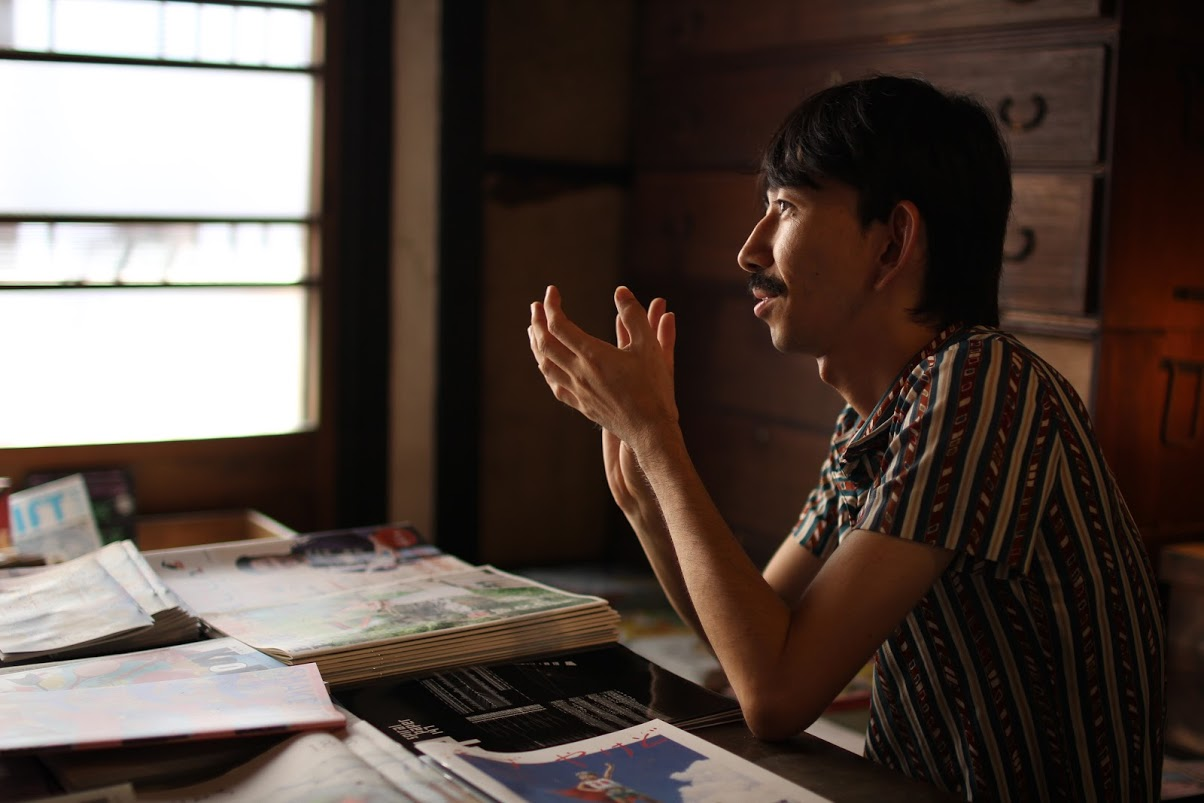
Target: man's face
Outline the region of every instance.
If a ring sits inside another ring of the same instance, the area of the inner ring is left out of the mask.
[[[858,194],[852,187],[833,182],[818,190],[806,187],[769,189],[765,214],[754,227],[739,254],[739,265],[750,274],[749,287],[756,301],[753,312],[768,325],[774,345],[779,351],[807,353],[824,358],[858,327],[869,323],[863,314],[872,294],[879,258],[889,242],[886,224],[875,222],[863,228],[857,213]]]

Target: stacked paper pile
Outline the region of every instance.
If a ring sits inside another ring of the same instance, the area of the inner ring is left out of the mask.
[[[486,566],[455,572],[363,586],[275,605],[203,615],[206,623],[216,631],[238,639],[286,663],[315,662],[328,683],[336,685],[380,677],[402,675],[608,643],[617,641],[619,616],[604,599],[562,591]]]
[[[288,539],[272,539],[147,552],[151,567],[214,633],[231,636],[289,664],[315,662],[328,684],[337,685],[617,642],[619,616],[606,600],[596,596],[571,593],[487,566],[473,566],[436,548],[404,523],[308,534]]]
[[[60,564],[6,571],[0,577],[0,665],[128,651],[195,640],[199,637],[199,621],[161,581],[130,541],[119,541]]]

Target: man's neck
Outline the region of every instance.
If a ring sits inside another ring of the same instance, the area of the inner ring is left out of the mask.
[[[894,326],[859,332],[859,336],[843,341],[838,349],[817,358],[819,376],[827,384],[834,388],[863,419],[868,417],[885,393],[890,390],[902,369],[937,335],[938,329],[906,321]]]

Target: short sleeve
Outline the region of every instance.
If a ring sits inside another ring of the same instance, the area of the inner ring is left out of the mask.
[[[1048,410],[1049,395],[1044,376],[1027,352],[1010,340],[974,339],[961,342],[917,364],[899,397],[879,475],[863,498],[855,526],[962,552],[1024,573],[1032,559],[1041,510],[1039,478],[1048,472],[1055,453]]]
[[[823,560],[837,547],[842,529],[841,522],[840,494],[837,487],[838,467],[846,445],[857,420],[856,411],[847,406],[838,417],[827,457],[821,467],[819,479],[803,506],[798,519],[788,537]]]

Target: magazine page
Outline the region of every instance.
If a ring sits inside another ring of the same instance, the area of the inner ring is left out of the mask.
[[[75,474],[7,495],[12,544],[23,553],[40,554],[50,563],[65,561],[93,551],[102,546],[102,539],[94,517],[91,502],[83,475]]]
[[[506,753],[461,745],[449,740],[420,741],[417,748],[478,789],[502,803],[562,803],[566,799],[606,801],[622,800],[626,803],[733,803],[826,803],[826,799],[683,730],[657,719],[603,736],[534,751]]]
[[[256,735],[268,732],[342,727],[346,718],[335,710],[317,667],[308,665],[112,686],[78,688],[32,694],[0,694],[0,720],[6,724],[0,732],[0,751],[82,749],[153,742]]]
[[[205,617],[208,624],[217,631],[239,639],[270,654],[281,654],[296,659],[355,646],[364,646],[431,634],[447,633],[559,610],[606,604],[602,599],[563,592],[486,566],[470,570],[345,590],[274,606],[239,610]]]
[[[138,563],[146,563],[130,541],[117,541],[109,548],[98,550],[95,554],[96,560],[122,585],[147,613],[153,615],[170,607],[168,602],[156,593],[156,587],[148,583]]]
[[[219,638],[135,652],[41,664],[25,665],[0,670],[0,692],[60,691],[83,688],[134,684],[264,670],[282,667],[282,663],[232,638]]]
[[[712,692],[645,659],[619,643],[597,648],[490,665],[477,665],[406,679],[388,679],[336,691],[337,702],[411,749],[416,742],[443,736],[491,750],[532,750],[601,735],[658,718],[681,727],[742,719],[739,705],[734,699]]]
[[[32,660],[58,652],[115,638],[153,625],[153,619],[130,594],[100,563],[97,556],[106,551],[124,549],[119,542],[83,556],[18,576],[0,578],[0,664]]]
[[[469,564],[424,542],[412,528],[403,523],[311,533],[288,539],[255,539],[204,546],[150,551],[144,554],[153,570],[169,588],[202,617],[234,610],[288,603],[296,599],[379,583],[386,583],[472,568]]]

